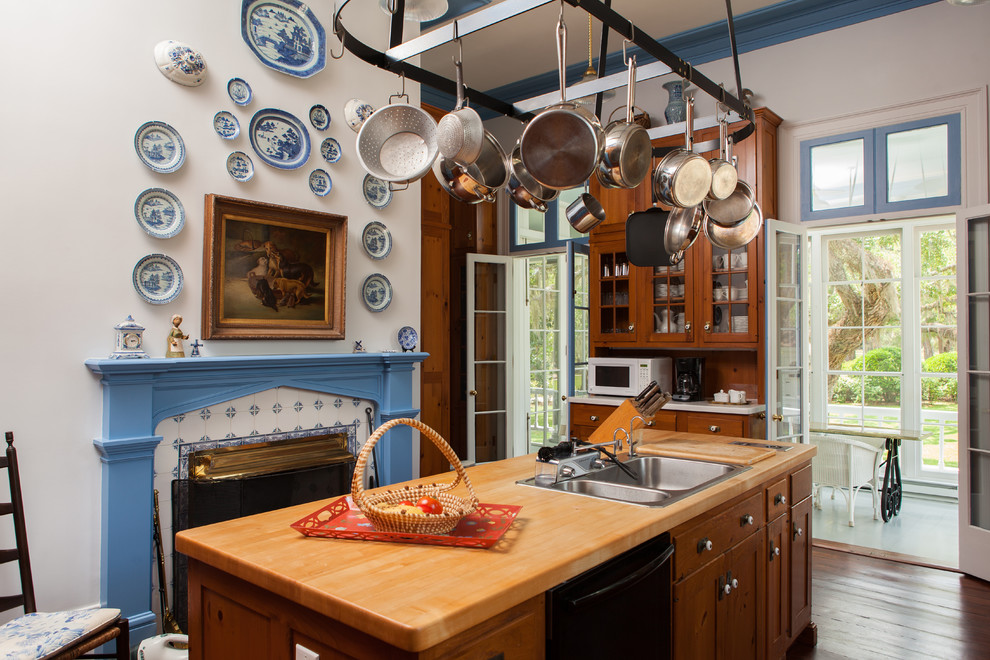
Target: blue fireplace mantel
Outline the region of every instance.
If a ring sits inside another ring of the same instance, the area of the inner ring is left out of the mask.
[[[104,606],[119,608],[130,621],[131,639],[137,641],[156,634],[155,614],[151,611],[153,552],[153,498],[154,452],[162,437],[153,435],[159,422],[169,417],[258,392],[285,386],[375,401],[375,426],[394,418],[415,417],[420,412],[412,403],[413,368],[429,356],[426,352],[399,353],[308,354],[296,355],[86,360],[86,366],[100,377],[103,393],[102,436],[94,440],[102,461],[101,601]],[[389,432],[389,441],[379,444],[383,485],[406,480],[413,476],[412,427],[400,426]]]

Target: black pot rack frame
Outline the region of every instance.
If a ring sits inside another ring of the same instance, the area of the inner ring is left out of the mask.
[[[552,2],[563,2],[586,11],[602,23],[603,41],[610,28],[665,65],[673,72],[716,100],[720,107],[727,112],[731,110],[747,121],[746,125],[731,134],[731,141],[736,145],[755,131],[754,113],[747,99],[732,95],[721,85],[715,83],[614,10],[600,0],[503,0],[453,22],[436,28],[406,42],[402,42],[405,7],[405,0],[392,0],[395,9],[390,21],[389,50],[381,52],[360,41],[344,25],[340,16],[351,0],[345,0],[333,15],[333,30],[344,48],[360,59],[372,65],[454,96],[458,89],[455,81],[407,62],[408,58],[526,12]],[[534,116],[533,112],[522,110],[514,104],[466,86],[465,94],[473,104],[482,106],[499,114],[526,122]],[[727,23],[733,60],[737,91],[742,95],[736,40],[730,0],[726,0]],[[590,93],[598,92],[598,109],[600,113],[601,86],[599,81],[581,84],[591,86]],[[716,142],[695,145],[695,150],[706,151],[718,148]],[[654,148],[654,156],[661,156],[678,147]],[[599,58],[599,79],[604,59]]]

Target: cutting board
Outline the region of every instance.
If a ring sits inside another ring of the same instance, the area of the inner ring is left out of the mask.
[[[774,455],[776,451],[768,448],[686,439],[681,438],[661,441],[650,444],[643,444],[635,448],[637,452],[646,455],[657,455],[702,460],[711,460],[742,465],[750,465]]]

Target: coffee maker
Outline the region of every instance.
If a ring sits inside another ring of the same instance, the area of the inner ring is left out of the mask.
[[[677,357],[675,361],[676,378],[675,383],[675,390],[671,398],[676,401],[689,401],[702,400],[702,377],[704,358],[684,357]]]

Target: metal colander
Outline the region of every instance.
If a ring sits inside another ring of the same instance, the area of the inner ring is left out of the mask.
[[[373,176],[388,182],[408,183],[418,180],[430,170],[438,154],[437,133],[437,123],[425,110],[406,103],[395,103],[381,108],[363,123],[357,137],[357,155],[364,169]]]

